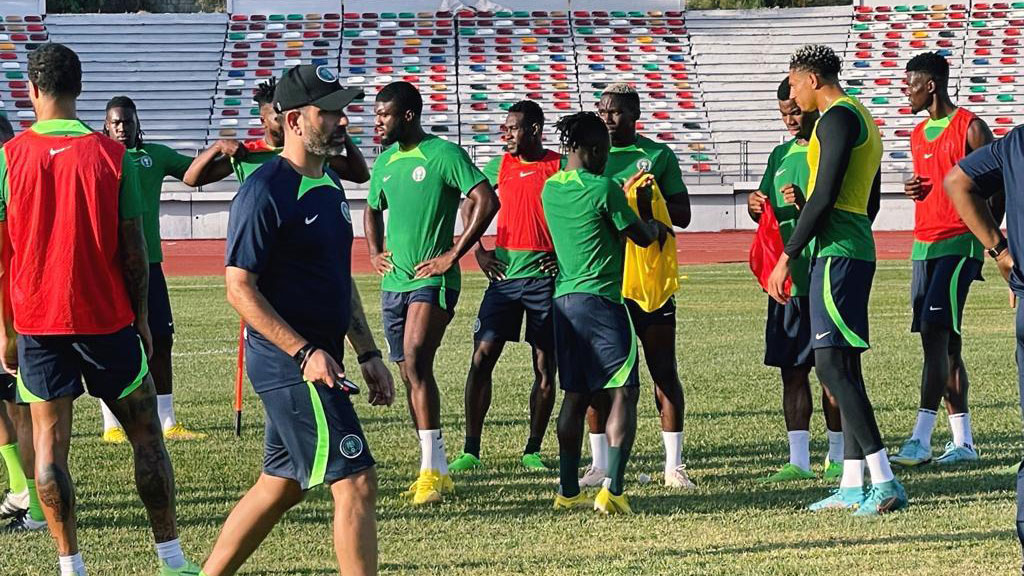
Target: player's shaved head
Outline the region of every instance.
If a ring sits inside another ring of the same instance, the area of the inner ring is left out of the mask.
[[[783,78],[779,85],[777,89],[777,98],[780,102],[782,101],[786,101],[791,99],[791,89],[788,76]]]
[[[511,106],[508,110],[509,113],[518,113],[522,115],[522,120],[523,124],[528,126],[544,124],[544,114],[542,108],[535,101],[529,100],[520,100]]]
[[[949,64],[946,58],[934,52],[927,52],[916,55],[907,62],[906,67],[906,72],[911,73],[917,73],[926,75],[938,85],[944,88],[948,85],[949,75]]]
[[[14,130],[12,125],[5,115],[0,114],[0,147],[14,136]]]
[[[409,82],[400,81],[388,84],[378,92],[375,100],[379,103],[394,103],[400,113],[411,112],[414,116],[419,117],[422,113],[422,108],[423,104],[422,97],[417,89]]]

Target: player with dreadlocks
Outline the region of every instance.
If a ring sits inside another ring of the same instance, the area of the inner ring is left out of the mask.
[[[968,376],[962,356],[961,323],[971,281],[980,279],[985,249],[957,213],[941,185],[947,174],[968,154],[992,142],[993,135],[984,121],[968,110],[955,106],[948,93],[949,65],[944,57],[932,51],[915,55],[906,65],[906,92],[912,113],[926,111],[929,117],[917,126],[911,136],[914,176],[905,183],[905,194],[914,201],[915,215],[911,293],[913,316],[911,331],[920,333],[924,359],[920,388],[920,402],[912,435],[890,460],[905,467],[928,463],[932,456],[931,438],[940,403],[944,397],[953,439],[935,462],[942,466],[979,459],[974,447],[967,402]],[[1004,195],[998,189],[988,200],[995,221],[1002,221]]]
[[[609,444],[609,462],[607,475],[592,507],[605,514],[632,513],[624,489],[624,473],[636,433],[639,382],[637,362],[637,339],[622,296],[625,238],[644,248],[656,241],[663,245],[673,230],[653,217],[650,172],[635,173],[621,187],[604,175],[610,149],[609,131],[604,122],[595,113],[585,112],[563,117],[556,124],[563,153],[567,155],[566,167],[548,178],[542,193],[542,204],[551,235],[559,270],[555,284],[553,313],[559,382],[565,394],[558,421],[560,487],[553,506],[557,509],[570,509],[590,504],[581,490],[577,473],[580,460],[583,425],[588,407],[594,399],[606,397],[610,408],[606,428]],[[623,189],[637,188],[638,210],[631,209]]]
[[[136,103],[128,96],[115,96],[107,102],[104,133],[127,147],[127,157],[136,165],[144,209],[142,224],[148,252],[150,278],[148,296],[149,326],[153,336],[153,354],[148,363],[156,386],[158,413],[165,438],[172,440],[190,440],[203,438],[206,434],[190,431],[177,421],[173,403],[172,368],[172,353],[174,326],[167,286],[161,263],[163,259],[159,222],[161,188],[165,177],[183,178],[193,159],[162,144],[144,142]],[[109,407],[101,400],[103,419],[103,441],[113,443],[122,443],[127,441],[123,428]]]
[[[871,516],[907,507],[906,493],[892,472],[863,379],[860,354],[868,348],[868,301],[875,269],[875,246],[870,228],[879,208],[882,143],[878,128],[862,104],[845,93],[838,82],[842,62],[830,47],[810,44],[797,50],[791,58],[789,76],[791,94],[800,108],[807,112],[818,110],[821,115],[808,143],[807,160],[810,173],[806,191],[797,190],[793,184],[783,187],[783,193],[806,194],[806,202],[784,250],[766,285],[770,296],[784,306],[791,296],[785,286],[792,264],[813,239],[816,245],[811,270],[809,303],[816,371],[820,380],[827,383],[839,405],[844,435],[844,466],[839,488],[833,495],[809,506],[813,510],[828,508],[854,509],[857,516]],[[868,492],[863,488],[863,468],[866,460],[873,484]]]

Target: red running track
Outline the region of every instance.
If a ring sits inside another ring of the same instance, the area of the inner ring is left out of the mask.
[[[749,248],[753,235],[753,231],[725,231],[721,232],[679,233],[677,243],[680,264],[703,264],[737,262],[746,262]],[[173,276],[192,276],[219,275],[223,274],[225,240],[181,240],[163,242],[165,274]],[[910,231],[874,232],[879,260],[908,259],[913,236]],[[358,237],[353,244],[353,272],[359,274],[371,273],[366,243]],[[469,255],[460,262],[464,270],[479,270],[475,259]],[[489,238],[484,241],[490,245],[494,238]]]

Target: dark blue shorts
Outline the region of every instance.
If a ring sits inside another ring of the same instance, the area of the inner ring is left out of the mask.
[[[765,348],[764,365],[782,368],[813,367],[814,359],[811,344],[811,321],[808,296],[794,296],[784,306],[769,297],[765,333]]]
[[[305,490],[324,484],[330,484],[371,467],[375,464],[349,396],[337,388],[302,382],[259,393],[265,412],[265,448],[263,470],[267,475],[294,480]]]
[[[174,334],[174,325],[166,280],[163,272],[161,263],[150,263],[149,272],[148,313],[149,317],[148,321],[151,333],[155,337],[166,337]]]
[[[516,342],[520,340],[524,314],[526,318],[525,340],[542,350],[551,350],[554,344],[553,329],[551,314],[554,290],[554,277],[503,280],[491,283],[485,292],[474,327],[474,341]]]
[[[0,401],[15,402],[16,398],[16,381],[14,377],[8,374],[0,374]],[[4,409],[1,406],[0,409]]]
[[[869,348],[869,330],[868,305],[876,262],[840,257],[817,257],[812,262],[809,300],[811,318],[812,348],[852,348],[865,350]]]
[[[911,332],[919,332],[923,322],[952,329],[956,334],[960,334],[963,313],[971,283],[981,277],[982,262],[974,258],[953,255],[933,259],[913,261],[911,295],[913,315]]]
[[[77,397],[84,393],[87,385],[89,394],[102,400],[115,402],[129,395],[141,385],[149,371],[147,362],[138,333],[132,325],[107,335],[76,335],[18,336],[19,374],[17,384],[18,401],[24,403],[47,401],[62,397]]]
[[[596,295],[579,293],[570,293],[555,299],[553,311],[558,376],[561,388],[567,392],[585,394],[626,386],[639,387],[637,359],[637,339],[625,305]]]
[[[662,306],[655,310],[650,312],[646,312],[634,301],[628,298],[624,298],[624,302],[628,310],[632,323],[637,334],[643,335],[650,326],[675,326],[676,322],[676,308],[675,297],[671,296]]]
[[[459,296],[459,291],[434,286],[417,289],[409,292],[393,292],[381,291],[382,319],[385,336],[389,349],[389,357],[392,362],[404,362],[404,341],[406,317],[410,304],[417,302],[426,302],[440,308],[448,313],[450,319],[454,316],[454,312]]]

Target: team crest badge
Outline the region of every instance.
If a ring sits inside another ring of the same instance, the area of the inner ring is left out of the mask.
[[[412,175],[412,179],[417,182],[420,182],[424,180],[426,176],[426,171],[423,166],[419,166],[413,170]]]
[[[152,168],[153,164],[152,158],[147,155],[141,157],[139,161],[141,165],[145,168]]]
[[[636,168],[640,171],[644,172],[648,172],[651,170],[652,164],[651,160],[648,158],[640,158],[636,163]]]
[[[352,223],[351,215],[350,212],[350,208],[347,202],[342,201],[340,205],[340,209],[343,216],[346,221],[350,224]]]
[[[347,458],[353,459],[363,454],[364,446],[362,439],[358,436],[353,434],[349,434],[342,439],[339,445],[339,449],[342,455]]]
[[[316,73],[317,77],[322,81],[326,83],[333,83],[338,79],[334,72],[326,65],[322,65],[316,68]]]

